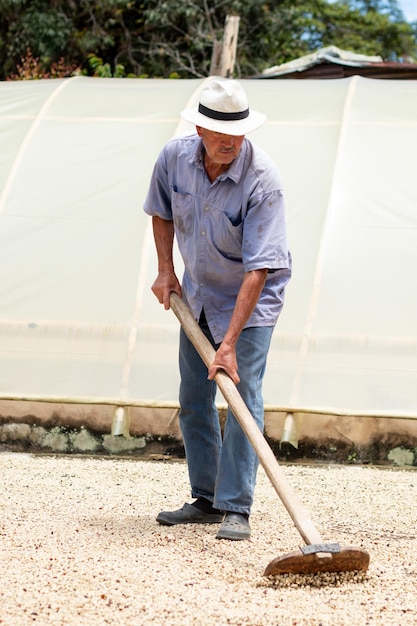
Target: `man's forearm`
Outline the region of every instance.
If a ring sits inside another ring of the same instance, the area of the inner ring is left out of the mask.
[[[172,221],[167,221],[157,217],[153,217],[153,229],[158,261],[158,275],[152,286],[152,291],[166,309],[170,309],[170,293],[174,291],[182,298],[182,293],[180,284],[176,276],[174,267],[173,258],[174,225]]]
[[[257,304],[266,280],[268,269],[256,270],[246,273],[239,291],[234,310],[228,329],[222,343],[224,343],[234,347],[240,334]]]
[[[173,256],[174,226],[173,221],[166,221],[159,217],[155,216],[152,219],[153,231],[154,237],[158,260],[158,272],[170,271],[174,271]]]

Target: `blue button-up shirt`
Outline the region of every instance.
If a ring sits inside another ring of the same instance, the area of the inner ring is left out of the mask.
[[[163,149],[156,162],[144,207],[146,214],[174,221],[175,234],[185,269],[182,283],[183,295],[197,320],[203,308],[211,332],[216,343],[220,343],[226,333],[245,271],[268,268],[269,272],[259,300],[246,326],[274,326],[283,305],[285,286],[291,275],[291,261],[287,246],[284,201],[280,177],[272,160],[261,150],[245,138],[239,153],[226,172],[216,178],[212,184],[203,166],[203,144],[198,134],[172,139]]]

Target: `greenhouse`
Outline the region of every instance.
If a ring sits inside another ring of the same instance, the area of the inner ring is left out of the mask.
[[[0,83],[0,273],[1,295],[0,332],[0,402],[43,404],[80,404],[88,413],[92,406],[141,407],[141,415],[176,406],[178,381],[177,360],[178,320],[158,303],[150,289],[157,272],[151,224],[142,207],[155,159],[165,142],[175,135],[194,131],[179,116],[181,110],[196,103],[205,80],[109,79],[75,78]],[[275,330],[264,387],[265,402],[268,412],[409,418],[417,418],[417,294],[415,273],[417,266],[417,81],[377,80],[357,76],[338,80],[242,80],[252,107],[267,114],[268,122],[248,137],[272,155],[284,180],[293,273],[281,317]],[[181,261],[177,254],[177,272],[181,274]]]

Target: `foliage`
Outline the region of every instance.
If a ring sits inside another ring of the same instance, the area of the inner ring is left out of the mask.
[[[106,78],[113,77],[119,78],[124,77],[125,73],[124,70],[125,70],[124,66],[120,64],[116,64],[113,73],[110,63],[103,63],[103,59],[102,59],[91,53],[87,55],[88,60],[88,64],[91,69],[93,73],[93,76],[98,77]]]
[[[395,0],[373,0],[364,1],[354,0],[349,2],[345,1],[330,5],[326,14],[321,16],[311,34],[314,49],[336,43],[339,48],[369,55],[379,55],[385,60],[397,60],[407,57],[417,56],[417,42],[410,25],[404,22]]]
[[[60,78],[72,76],[81,72],[80,68],[74,65],[67,65],[62,57],[59,61],[51,63],[49,70],[46,70],[38,58],[35,58],[29,48],[26,54],[17,65],[16,72],[5,80],[31,80],[51,78]]]
[[[259,2],[246,0],[85,0],[0,0],[0,79],[18,79],[66,76],[80,72],[95,76],[206,77],[209,72],[214,42],[221,42],[226,15],[233,14],[240,16],[236,64],[236,76],[241,77],[255,75],[268,66],[285,62],[327,45],[332,45],[366,54],[378,54],[387,60],[417,57],[417,25],[405,22],[396,0],[342,0],[330,3],[325,0],[274,0]]]

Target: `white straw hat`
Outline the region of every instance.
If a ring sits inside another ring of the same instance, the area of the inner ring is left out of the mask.
[[[245,92],[239,81],[228,79],[213,79],[201,92],[198,107],[187,109],[181,112],[181,117],[192,124],[216,132],[237,136],[242,136],[261,126],[266,120],[266,115],[249,109],[248,100]]]

